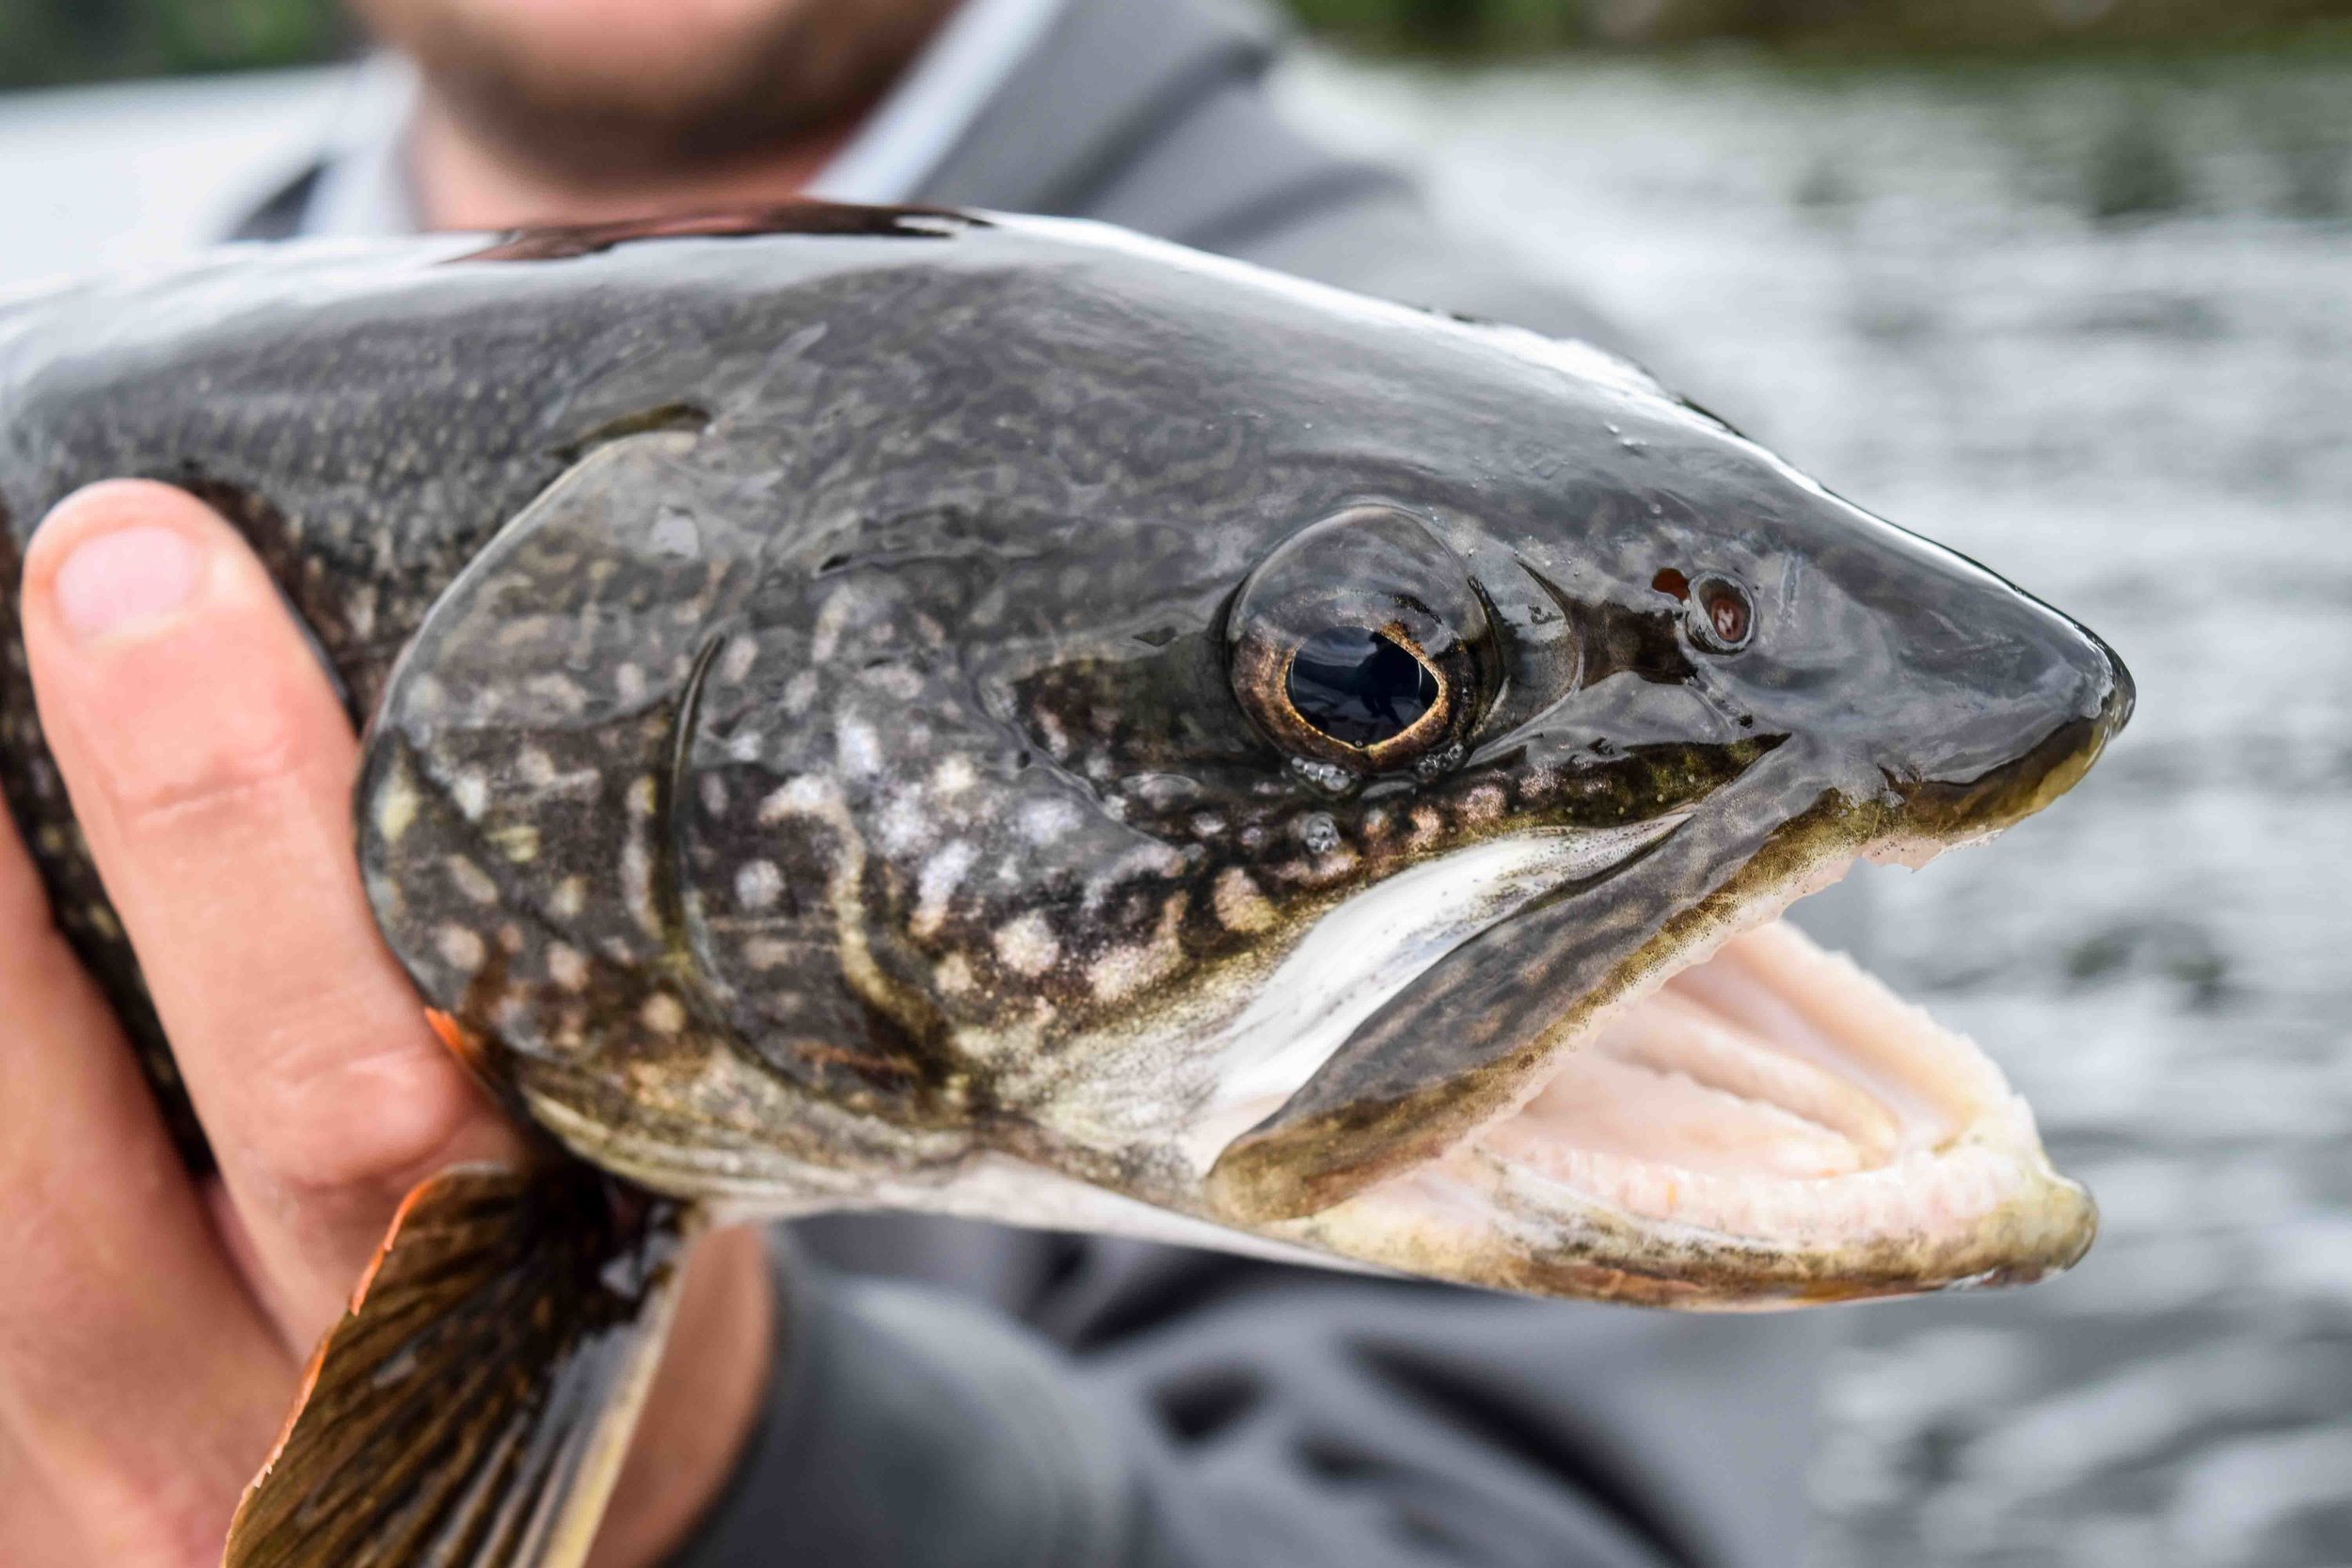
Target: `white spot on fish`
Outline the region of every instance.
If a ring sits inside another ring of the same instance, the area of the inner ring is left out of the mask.
[[[688,1021],[687,1010],[676,998],[664,991],[648,997],[641,1008],[640,1019],[646,1028],[662,1037],[673,1037],[682,1032]]]
[[[758,937],[747,942],[742,949],[745,960],[755,970],[764,971],[784,967],[795,957],[795,948],[791,943],[771,937]]]
[[[749,635],[738,635],[730,639],[720,658],[719,673],[723,680],[730,684],[739,684],[748,676],[757,657],[759,644]]]
[[[856,594],[846,587],[836,589],[819,608],[812,633],[810,659],[819,664],[830,662],[836,653],[840,640],[858,606]]]
[[[735,879],[735,894],[739,906],[748,911],[760,911],[772,907],[782,895],[784,885],[783,874],[773,863],[763,859],[748,862],[738,870]]]
[[[479,934],[463,927],[449,925],[439,928],[436,936],[436,946],[441,958],[453,968],[469,975],[479,972],[486,958],[486,944]]]
[[[1043,737],[1048,752],[1057,761],[1067,760],[1070,750],[1070,742],[1066,732],[1056,716],[1050,712],[1041,710],[1034,715],[1035,724]]]
[[[450,795],[461,814],[469,822],[478,821],[486,809],[488,801],[488,784],[484,774],[477,769],[465,769],[456,774],[451,783]]]
[[[1020,832],[1031,843],[1041,847],[1056,843],[1077,825],[1078,812],[1071,802],[1058,798],[1047,798],[1025,803],[1018,812],[1017,824]]]
[[[1172,876],[1183,868],[1183,858],[1166,845],[1152,841],[1124,853],[1098,874],[1089,878],[1086,889],[1086,901],[1089,907],[1098,905],[1123,882],[1140,878]]]
[[[646,686],[645,673],[637,664],[625,661],[614,670],[614,683],[619,696],[625,703],[635,704],[644,696]]]
[[[632,835],[623,846],[620,868],[625,906],[639,927],[651,935],[660,935],[660,920],[654,902],[652,885],[652,863],[648,847],[642,836]]]
[[[376,804],[376,824],[379,836],[389,845],[396,845],[417,818],[421,801],[404,765],[391,773],[378,797]]]
[[[924,682],[917,673],[899,665],[885,665],[867,670],[861,676],[865,684],[902,702],[911,702],[920,697],[924,690]]]
[[[997,958],[1007,968],[1023,976],[1036,978],[1051,970],[1060,956],[1060,943],[1042,914],[1031,911],[1007,925],[996,933],[993,944]]]
[[[1120,1001],[1164,977],[1176,967],[1182,956],[1177,935],[1187,900],[1179,893],[1163,904],[1158,930],[1150,942],[1115,949],[1099,958],[1089,970],[1089,982],[1097,999],[1108,1003]]]
[[[814,670],[803,670],[794,675],[786,687],[784,694],[784,706],[788,716],[797,717],[803,715],[814,702],[819,688],[819,680]]]
[[[952,953],[936,965],[934,971],[934,985],[941,994],[954,996],[966,994],[973,990],[974,980],[968,960],[962,953]]]
[[[1214,889],[1214,907],[1220,923],[1229,929],[1245,935],[1263,931],[1275,923],[1276,912],[1254,879],[1244,868],[1229,867],[1217,877]]]
[[[902,854],[927,844],[935,834],[937,824],[933,815],[926,809],[918,790],[905,789],[894,793],[880,818],[880,839],[885,850],[895,854]]]
[[[789,817],[820,812],[837,799],[837,791],[832,781],[819,775],[803,774],[763,798],[756,818],[761,825],[771,826]]]
[[[498,889],[492,879],[471,861],[462,856],[449,856],[446,862],[446,867],[453,881],[462,895],[478,904],[492,904],[498,901]]]
[[[691,560],[700,558],[703,548],[700,531],[692,516],[681,508],[669,506],[662,509],[649,532],[649,542],[656,552],[670,557]]]
[[[516,756],[516,773],[527,785],[535,788],[548,788],[556,782],[557,772],[553,760],[545,751],[535,747],[526,747]]]
[[[835,737],[836,756],[842,770],[850,777],[870,777],[882,771],[882,758],[879,738],[873,728],[862,720],[845,717],[837,724]]]
[[[945,920],[953,895],[966,876],[977,855],[971,846],[959,840],[944,847],[924,865],[917,880],[917,902],[911,920],[911,929],[919,939],[933,936]]]
[[[579,950],[565,943],[556,942],[549,945],[546,953],[546,964],[550,978],[564,990],[577,992],[585,989],[589,975],[588,960]]]
[[[564,675],[548,673],[532,676],[524,685],[531,694],[558,706],[568,714],[576,715],[584,710],[587,705],[586,695],[578,683]]]
[[[950,755],[940,760],[934,769],[931,779],[931,787],[936,794],[945,797],[953,797],[971,787],[977,781],[977,774],[970,759],[961,755]]]
[[[586,895],[586,883],[580,876],[570,876],[559,882],[549,899],[548,911],[557,918],[567,921],[577,917],[584,909]]]

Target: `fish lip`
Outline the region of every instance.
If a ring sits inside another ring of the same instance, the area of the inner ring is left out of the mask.
[[[2063,642],[2053,665],[2071,677],[2071,691],[2048,693],[2051,708],[2023,711],[2042,724],[2040,736],[2021,735],[2008,757],[1965,777],[1894,776],[1887,780],[1899,802],[1900,832],[1914,838],[1955,844],[1991,835],[2039,811],[2076,785],[2130,721],[2137,705],[2137,682],[2111,645],[2074,620],[2041,606],[2062,628]]]
[[[2025,753],[1973,779],[1962,781],[1926,780],[1897,782],[1894,786],[1900,800],[1899,828],[1888,836],[1935,842],[1946,847],[1981,840],[2038,813],[2078,784],[2129,721],[2136,705],[2136,687],[2125,667],[2110,653],[2106,656],[2116,677],[2092,711],[2061,721]]]

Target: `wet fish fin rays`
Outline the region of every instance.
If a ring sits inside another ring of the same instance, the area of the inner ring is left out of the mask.
[[[526,1172],[485,1166],[456,1167],[421,1183],[405,1201],[346,1314],[318,1349],[279,1443],[240,1504],[223,1559],[224,1568],[576,1568],[585,1560],[661,1352],[696,1212],[628,1188],[583,1164],[568,1162]]]

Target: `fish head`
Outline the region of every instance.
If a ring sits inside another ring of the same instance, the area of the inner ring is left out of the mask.
[[[562,836],[580,881],[619,873],[630,919],[575,898],[565,950],[614,957],[550,1004],[437,967],[444,931],[414,900],[431,874],[373,861],[379,908],[413,972],[520,1048],[533,1106],[583,1153],[693,1192],[692,1141],[790,1147],[803,1165],[868,1161],[837,1193],[1039,1223],[1104,1220],[1074,1193],[1241,1243],[1493,1288],[1701,1307],[1804,1303],[2037,1277],[2079,1258],[2095,1227],[2088,1196],[2050,1168],[2027,1111],[1983,1053],[1774,917],[1864,856],[1916,861],[2002,829],[2071,787],[2130,714],[2129,676],[2088,631],[1976,564],[1842,501],[1623,362],[1591,348],[1373,303],[1143,243],[1011,224],[936,296],[798,351],[824,371],[836,413],[794,424],[803,516],[729,578],[699,557],[675,567],[700,596],[676,616],[675,702],[610,705],[647,762],[624,822]],[[668,515],[762,416],[722,406],[707,429],[647,458],[645,500],[598,518]],[[385,781],[450,775],[446,738],[400,706]],[[492,616],[479,633],[485,684],[512,640]],[[626,522],[595,548],[660,552]],[[526,929],[511,969],[547,968]]]
[[[834,558],[821,583],[795,582],[787,619],[834,634],[782,668],[819,691],[807,771],[788,773],[859,842],[858,892],[833,912],[860,924],[866,988],[998,1148],[1020,1160],[1268,1240],[1471,1283],[1708,1306],[1896,1292],[2041,1275],[2079,1256],[2094,1224],[2086,1195],[2049,1169],[2026,1110],[1982,1054],[1771,917],[1863,855],[1911,860],[1994,832],[2071,786],[2129,713],[2129,677],[2083,628],[1967,560],[1862,513],[1608,356],[1469,323],[1331,320],[1314,352],[1237,325],[1219,350],[1250,372],[1187,381],[1217,318],[1200,309],[1155,367],[1157,435],[1079,509],[909,521]],[[843,863],[818,853],[782,879],[838,887]]]
[[[1441,825],[1424,860],[1320,914],[1337,942],[1307,942],[1271,987],[1324,1024],[1309,1050],[1250,1038],[1192,1137],[1212,1207],[1225,1215],[1410,1270],[1533,1289],[1697,1307],[1834,1300],[2033,1279],[2076,1261],[2096,1231],[2089,1196],[2050,1168],[2026,1109],[1982,1052],[1775,917],[1865,858],[1919,865],[1946,848],[1988,838],[2072,788],[2131,715],[2133,682],[2111,650],[2077,624],[1970,562],[1832,496],[1699,411],[1659,399],[1613,408],[1566,484],[1478,485],[1478,525],[1458,534],[1457,619],[1490,649],[1436,684],[1475,680],[1477,719],[1428,753],[1360,761],[1397,780],[1392,812]],[[1278,709],[1266,734],[1297,752],[1316,746],[1272,700],[1277,657],[1232,663],[1238,702]],[[1400,690],[1414,674],[1390,657],[1357,659],[1346,684]],[[1329,642],[1311,611],[1273,637],[1310,655]],[[1486,883],[1460,927],[1436,911]],[[1357,846],[1370,813],[1341,816],[1343,846]],[[1389,634],[1418,650],[1409,617]],[[1295,653],[1285,695],[1301,696]]]

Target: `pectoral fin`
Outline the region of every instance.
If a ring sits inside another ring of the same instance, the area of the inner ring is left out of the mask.
[[[660,1355],[695,1212],[618,1185],[582,1164],[526,1171],[460,1166],[424,1182],[406,1198],[349,1309],[316,1353],[285,1433],[235,1514],[223,1568],[572,1568],[584,1560]]]

